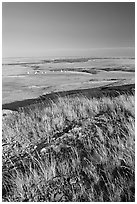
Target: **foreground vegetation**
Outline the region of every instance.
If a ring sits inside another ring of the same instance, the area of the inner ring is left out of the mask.
[[[92,201],[96,202],[107,201],[114,202],[123,201],[135,201],[135,112],[134,108],[135,104],[135,99],[134,95],[128,95],[124,94],[117,97],[105,97],[98,99],[89,99],[81,96],[73,98],[69,97],[63,98],[59,98],[57,102],[48,107],[43,103],[31,106],[27,109],[20,109],[19,113],[16,113],[9,117],[3,117],[3,178],[2,182],[3,192],[3,201],[15,202],[30,201],[30,202],[39,201],[70,201],[77,202]]]

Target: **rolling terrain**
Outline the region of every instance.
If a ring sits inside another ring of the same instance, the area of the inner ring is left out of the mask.
[[[81,58],[27,59],[21,58],[3,62],[3,102],[2,107],[3,111],[2,124],[2,196],[3,202],[135,202],[135,72],[134,58]]]
[[[85,89],[96,88],[94,87],[105,86],[114,82],[119,84],[123,80],[130,84],[134,83],[135,73],[135,59],[129,58],[130,59],[116,58],[72,58],[74,59],[69,58],[45,60],[43,59],[24,59],[21,58],[8,61],[3,60],[2,79],[2,104],[10,103],[16,101],[21,101],[26,99],[30,99],[37,98],[41,95],[47,94],[55,92]]]

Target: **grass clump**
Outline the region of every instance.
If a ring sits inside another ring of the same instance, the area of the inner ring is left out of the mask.
[[[3,201],[7,201],[12,202],[17,201],[21,202],[24,201],[37,202],[42,201],[55,202],[65,201],[80,202],[95,202],[108,201],[112,202],[129,201],[135,201],[135,131],[134,127],[135,121],[135,110],[134,112],[135,99],[134,95],[124,95],[113,98],[105,97],[98,99],[88,99],[81,96],[73,98],[69,97],[63,98],[58,98],[57,102],[48,108],[44,103],[31,107],[26,111],[22,109],[16,114],[9,118],[3,119]]]

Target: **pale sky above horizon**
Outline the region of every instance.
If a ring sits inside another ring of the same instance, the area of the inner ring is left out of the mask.
[[[134,57],[135,53],[135,3],[131,2],[101,2],[90,2],[86,3],[80,2],[75,3],[71,2],[67,3],[63,2],[4,2],[2,5],[2,57],[12,57],[55,56],[113,56],[111,57],[120,56],[125,56]]]

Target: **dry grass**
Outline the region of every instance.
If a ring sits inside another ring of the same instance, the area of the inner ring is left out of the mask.
[[[53,103],[51,107],[46,107],[44,103],[34,106],[30,106],[28,110],[20,109],[19,113],[3,120],[3,201],[7,201],[11,202],[16,201],[20,202],[25,201],[37,202],[44,201],[84,201],[99,201],[111,201],[115,202],[120,201],[135,201],[135,180],[134,176],[135,166],[135,112],[134,108],[135,104],[135,97],[132,95],[121,95],[118,97],[112,98],[106,97],[99,99],[88,99],[82,96],[74,98],[69,97],[63,98],[59,98],[57,102]]]

